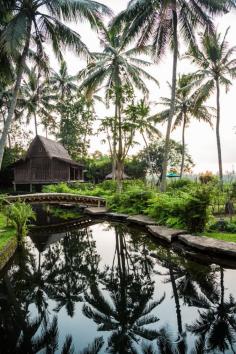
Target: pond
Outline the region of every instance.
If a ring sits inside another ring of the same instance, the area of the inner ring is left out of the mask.
[[[56,208],[53,215],[47,212],[38,216],[38,228],[32,230],[23,248],[18,251],[10,264],[0,275],[0,353],[88,353],[166,353],[236,353],[236,301],[233,296],[236,294],[235,269],[226,269],[216,264],[201,264],[157,243],[142,229],[111,221],[81,219],[81,223],[73,223],[75,213],[71,213],[68,218]]]

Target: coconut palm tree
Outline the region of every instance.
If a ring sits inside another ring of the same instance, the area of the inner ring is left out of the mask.
[[[136,57],[141,51],[136,47],[128,49],[124,42],[124,38],[123,34],[115,30],[112,27],[103,33],[103,39],[101,39],[101,43],[104,48],[103,52],[99,53],[92,53],[94,60],[83,70],[79,73],[79,78],[83,80],[80,89],[86,89],[88,95],[95,91],[103,86],[105,91],[107,106],[112,101],[115,107],[114,122],[113,151],[113,178],[115,178],[117,170],[117,177],[119,184],[123,176],[123,154],[122,131],[122,111],[124,104],[124,100],[127,100],[132,94],[134,87],[146,94],[149,92],[143,79],[151,80],[158,84],[158,82],[142,67],[147,67],[152,64]]]
[[[182,157],[180,171],[180,177],[182,178],[184,168],[185,160],[185,135],[186,129],[189,125],[193,117],[199,121],[204,121],[212,126],[213,108],[207,106],[203,103],[207,99],[206,95],[202,94],[201,90],[194,90],[191,84],[193,80],[193,76],[191,74],[179,76],[177,83],[174,120],[172,131],[182,125]],[[171,99],[162,97],[161,100],[162,100],[161,104],[167,107],[166,109],[159,113],[157,121],[167,121],[170,115],[171,103]]]
[[[173,62],[171,90],[171,106],[167,126],[165,146],[165,153],[163,165],[163,171],[161,183],[161,190],[165,192],[169,149],[170,136],[173,118],[175,110],[176,83],[177,79],[177,63],[179,51],[179,42],[180,34],[187,44],[196,45],[195,34],[196,28],[200,25],[212,30],[213,26],[211,18],[211,14],[220,13],[227,10],[230,6],[234,5],[234,1],[222,0],[218,1],[212,0],[207,1],[203,0],[196,1],[194,0],[130,0],[126,10],[120,13],[114,21],[114,25],[120,27],[124,22],[126,25],[125,33],[126,33],[125,41],[129,42],[138,35],[138,46],[141,47],[151,41],[151,50],[156,62],[165,54],[167,48],[173,49]]]
[[[206,32],[201,39],[201,49],[191,48],[186,56],[200,69],[194,74],[201,84],[201,90],[205,96],[210,97],[216,91],[216,106],[217,110],[216,129],[217,148],[218,152],[219,174],[221,185],[223,180],[223,173],[222,158],[220,134],[220,127],[221,113],[220,100],[221,86],[223,86],[227,92],[232,84],[230,80],[236,77],[236,58],[234,54],[236,50],[236,46],[230,48],[227,40],[228,28],[223,37],[216,31],[210,34]]]
[[[40,80],[36,67],[32,67],[27,73],[26,77],[24,79],[19,93],[17,105],[18,113],[18,118],[25,115],[28,124],[32,117],[34,118],[35,135],[38,135],[38,126],[37,117],[43,115],[50,114],[54,106],[53,101],[55,101],[56,95],[51,93],[47,85],[47,81],[43,80]]]
[[[148,159],[149,171],[152,177],[152,181],[154,181],[154,174],[150,155],[149,150],[149,146],[148,141],[162,137],[160,130],[155,126],[157,115],[150,115],[150,104],[147,103],[145,99],[141,99],[136,105],[134,104],[129,105],[125,111],[125,114],[129,117],[131,128],[133,128],[134,134],[140,133],[145,145],[147,153]]]
[[[0,0],[1,11],[13,13],[2,30],[0,39],[1,47],[1,51],[10,55],[21,53],[18,59],[16,69],[16,79],[14,87],[12,90],[12,99],[10,104],[5,126],[0,141],[0,166],[1,166],[6,139],[12,121],[20,87],[31,42],[37,39],[36,44],[40,46],[41,56],[44,52],[43,41],[51,42],[54,51],[58,58],[62,59],[62,46],[72,48],[78,53],[87,56],[89,55],[88,49],[82,41],[79,34],[68,27],[65,23],[69,21],[76,21],[86,18],[94,29],[101,25],[101,18],[103,14],[111,14],[110,10],[106,6],[91,0],[52,1],[48,0],[43,1],[39,0]]]
[[[59,72],[52,70],[49,79],[49,85],[53,85],[52,86],[53,91],[55,91],[59,94],[59,98],[63,101],[65,96],[69,94],[70,95],[78,90],[78,86],[76,83],[78,79],[78,75],[70,75],[68,72],[68,68],[66,63],[63,59],[60,66]]]

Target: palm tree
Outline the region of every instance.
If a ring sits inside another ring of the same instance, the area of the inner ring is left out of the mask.
[[[193,63],[197,65],[199,69],[195,74],[195,76],[201,84],[201,89],[204,95],[209,97],[216,90],[216,105],[217,109],[216,130],[217,148],[218,152],[219,174],[220,180],[222,185],[223,179],[222,154],[221,150],[220,129],[220,121],[221,117],[220,106],[220,87],[224,86],[227,93],[231,84],[230,78],[231,79],[236,77],[236,58],[232,57],[236,50],[236,46],[230,48],[226,39],[229,28],[223,37],[215,31],[214,33],[205,33],[201,39],[201,50],[195,48],[191,48],[186,56],[193,61]]]
[[[165,192],[170,138],[172,122],[175,111],[176,83],[177,79],[177,63],[179,51],[179,31],[182,35],[182,38],[189,44],[196,45],[195,34],[195,29],[200,25],[212,30],[213,26],[210,16],[215,13],[222,13],[235,3],[230,0],[226,0],[216,1],[212,0],[208,1],[202,0],[197,1],[193,0],[131,0],[128,5],[127,9],[119,14],[114,21],[114,25],[118,27],[125,23],[126,43],[138,36],[139,34],[138,47],[141,47],[151,41],[152,54],[157,62],[166,51],[167,47],[173,49],[173,59],[171,101],[171,105],[169,114],[166,134],[164,159],[163,166],[163,171],[161,183],[161,190]]]
[[[59,72],[52,70],[51,74],[49,78],[49,85],[52,85],[52,90],[59,94],[59,98],[63,101],[65,96],[69,94],[70,95],[78,90],[78,86],[76,84],[78,77],[77,75],[69,75],[68,70],[67,63],[63,60],[61,63],[60,67]]]
[[[198,90],[194,90],[192,85],[193,77],[191,74],[179,76],[177,83],[176,97],[175,108],[175,114],[174,116],[175,120],[173,124],[172,131],[182,125],[182,157],[180,171],[180,177],[182,177],[184,168],[185,158],[185,133],[186,129],[190,123],[193,117],[199,121],[203,121],[211,125],[212,114],[210,112],[212,108],[205,105],[203,101],[207,98]],[[158,115],[158,121],[167,121],[170,114],[171,104],[171,100],[168,98],[162,98],[161,104],[168,107]]]
[[[143,79],[152,80],[158,84],[158,82],[146,71],[142,68],[152,64],[135,56],[141,52],[137,47],[127,50],[127,46],[124,42],[124,36],[111,27],[103,33],[104,37],[101,42],[104,48],[103,53],[92,53],[94,60],[90,62],[87,68],[80,72],[79,78],[84,80],[79,88],[86,89],[88,95],[95,91],[103,86],[105,91],[107,106],[112,100],[115,106],[114,123],[113,150],[113,179],[115,179],[117,170],[117,177],[119,184],[123,176],[123,165],[122,122],[121,116],[124,103],[124,98],[128,99],[128,95],[132,95],[133,86],[147,95],[148,89]]]
[[[149,151],[149,147],[148,140],[155,139],[163,137],[161,133],[155,126],[157,115],[150,115],[150,106],[145,99],[141,99],[136,105],[134,104],[129,105],[125,111],[125,113],[129,118],[132,126],[135,133],[140,133],[144,142],[147,152],[149,169],[152,177],[152,181],[154,181],[154,176],[152,164],[150,155]]]
[[[45,115],[50,113],[54,106],[53,102],[57,96],[52,94],[47,85],[47,81],[41,81],[37,72],[36,67],[33,67],[29,72],[28,70],[27,75],[23,82],[23,84],[20,90],[17,104],[18,112],[18,118],[23,115],[26,115],[27,124],[33,116],[34,120],[35,130],[35,135],[38,135],[38,127],[37,116]],[[19,109],[21,110],[19,113]]]
[[[101,25],[101,16],[104,14],[111,14],[110,10],[105,6],[95,1],[89,0],[54,1],[46,0],[42,2],[41,0],[0,0],[1,11],[13,13],[2,30],[0,39],[1,47],[1,51],[12,55],[21,52],[16,69],[16,79],[14,87],[12,90],[12,99],[10,104],[5,126],[0,141],[0,166],[1,166],[6,139],[13,117],[15,109],[27,58],[29,54],[30,42],[35,41],[37,46],[40,46],[41,56],[44,52],[43,41],[51,41],[53,49],[58,58],[62,58],[61,48],[66,46],[75,49],[77,53],[87,56],[89,55],[88,49],[81,40],[79,34],[67,27],[64,22],[81,19],[87,19],[94,29]]]

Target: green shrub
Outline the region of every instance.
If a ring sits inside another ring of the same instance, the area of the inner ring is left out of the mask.
[[[234,183],[233,181],[231,188],[232,188],[232,192],[230,193],[232,193],[232,197],[234,197],[235,199],[236,195],[236,180]]]
[[[172,227],[183,228],[185,225],[182,219],[182,216],[184,212],[185,204],[185,197],[183,192],[181,196],[174,196],[168,193],[160,193],[149,201],[149,205],[146,211],[148,215],[152,217],[158,221],[158,223]]]
[[[151,200],[150,199],[149,205],[146,211],[150,216],[154,218],[160,223],[171,227],[184,228],[191,233],[202,232],[207,224],[209,217],[210,193],[210,189],[201,187],[190,193],[183,192],[179,192],[174,195],[169,193],[159,194]]]
[[[196,233],[199,232],[203,232],[207,223],[209,219],[210,214],[209,212],[209,208],[211,197],[211,190],[207,188],[200,188],[188,198],[187,202],[185,206],[184,215],[183,215],[187,230],[190,232]]]
[[[199,177],[199,179],[200,183],[205,184],[211,183],[216,181],[218,180],[216,176],[214,176],[212,172],[208,171],[204,172],[206,173],[201,173]]]
[[[153,192],[149,190],[144,190],[139,187],[132,187],[121,193],[116,193],[109,198],[108,199],[108,204],[111,209],[118,212],[132,214],[143,214],[148,205],[149,201],[153,196]]]
[[[63,183],[49,185],[43,186],[42,191],[45,193],[72,193],[71,189],[67,184],[62,182]]]
[[[181,178],[183,179],[177,179],[173,181],[171,181],[168,185],[168,190],[171,189],[169,190],[178,189],[186,189],[190,187],[195,184],[195,183],[191,181],[192,180],[185,178]]]
[[[9,221],[16,229],[17,235],[17,239],[19,244],[21,243],[24,236],[26,235],[27,231],[27,222],[31,219],[35,220],[36,216],[30,205],[23,202],[16,202],[5,207],[4,212]]]
[[[209,229],[211,231],[227,232],[230,233],[236,233],[236,224],[229,222],[225,220],[220,220],[210,226]]]

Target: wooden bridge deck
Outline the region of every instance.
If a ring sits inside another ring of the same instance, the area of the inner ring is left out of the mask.
[[[53,204],[66,203],[78,205],[86,207],[91,207],[89,206],[98,207],[102,207],[106,206],[106,201],[104,198],[89,196],[84,196],[75,194],[63,193],[36,193],[34,194],[30,194],[11,196],[9,196],[5,199],[9,202],[14,202],[19,201],[26,202],[30,204],[38,204],[42,203]]]

